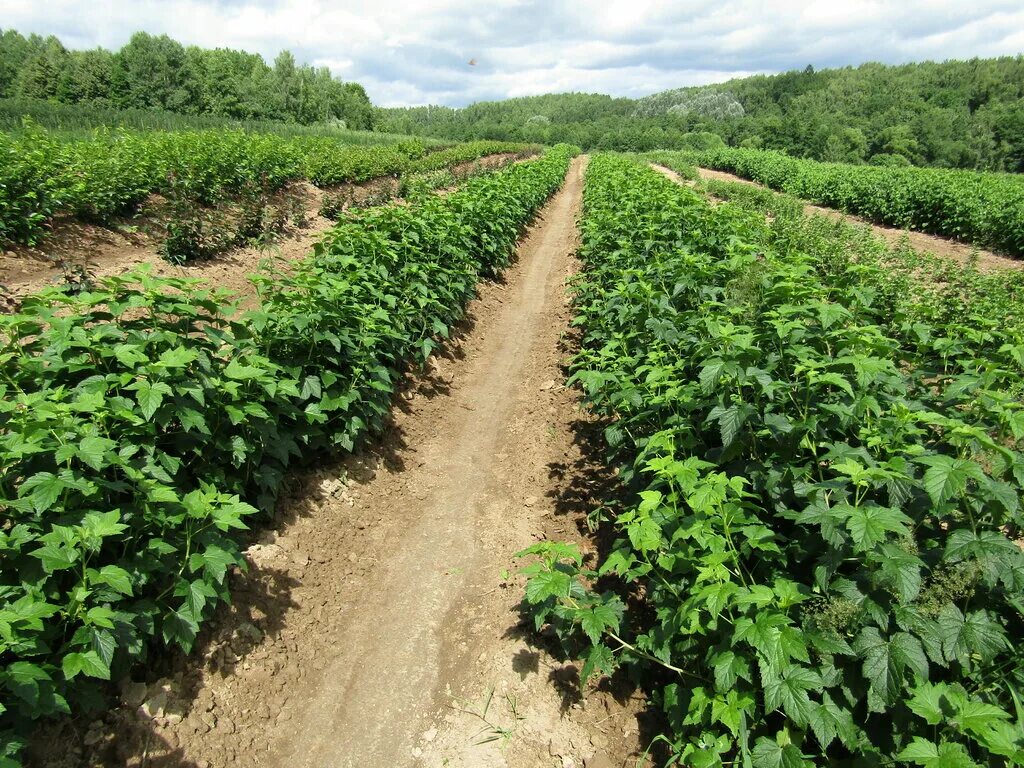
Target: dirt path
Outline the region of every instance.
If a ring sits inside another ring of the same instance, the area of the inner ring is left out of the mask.
[[[522,387],[535,399],[541,382],[528,380],[544,350],[535,348],[552,327],[560,327],[551,311],[557,306],[574,245],[576,212],[580,193],[579,164],[545,213],[545,225],[532,234],[519,253],[524,269],[510,289],[504,306],[480,332],[480,343],[462,373],[460,385],[445,407],[451,411],[443,432],[417,450],[419,464],[408,479],[423,497],[398,501],[414,513],[401,541],[395,543],[375,577],[379,599],[357,604],[344,631],[336,639],[339,650],[304,704],[292,735],[276,749],[279,764],[302,766],[392,766],[410,762],[421,734],[439,725],[426,715],[443,710],[447,693],[473,672],[472,662],[489,649],[487,637],[475,637],[459,616],[491,586],[500,583],[495,566],[530,538],[516,536],[537,473],[511,455],[527,450],[539,434],[510,437],[507,431]],[[529,426],[544,429],[547,420],[542,418]],[[545,343],[550,356],[558,347]]]
[[[542,538],[573,540],[593,551],[578,527],[608,473],[585,447],[592,428],[580,410],[575,391],[560,386],[570,311],[564,283],[578,267],[574,257],[585,158],[580,158],[524,240],[503,282],[484,283],[456,342],[400,398],[389,433],[376,448],[340,466],[301,478],[281,505],[281,524],[246,552],[252,569],[233,584],[234,606],[215,624],[199,650],[158,673],[163,679],[123,685],[125,706],[88,727],[71,762],[40,759],[41,765],[234,766],[396,768],[402,766],[495,768],[606,768],[637,764],[640,700],[632,690],[594,690],[581,698],[574,668],[555,661],[521,628],[518,608],[523,582],[514,553]]]
[[[868,227],[877,235],[883,238],[892,245],[897,245],[906,238],[913,250],[930,253],[966,264],[976,256],[979,269],[990,271],[1002,269],[1024,269],[1024,261],[975,247],[971,245],[935,235],[876,224],[866,219],[829,208],[806,203],[803,208],[806,215],[819,215]],[[764,186],[730,173],[702,168],[696,168],[702,179],[741,183],[759,187]],[[675,180],[682,181],[678,175],[666,168],[657,167],[660,172],[675,175]]]
[[[684,178],[676,172],[669,168],[655,163],[650,163],[650,167],[665,176],[665,177],[678,184],[691,187],[694,186],[694,182]]]

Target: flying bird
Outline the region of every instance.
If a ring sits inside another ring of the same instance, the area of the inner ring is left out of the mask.
[[[476,62],[477,63],[475,58],[471,58],[468,63],[469,66],[476,66]]]

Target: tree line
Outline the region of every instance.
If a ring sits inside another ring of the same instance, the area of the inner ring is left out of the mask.
[[[372,129],[374,110],[362,85],[334,78],[328,68],[298,64],[290,51],[283,50],[270,66],[257,54],[224,48],[208,49],[183,45],[165,35],[136,34],[116,53],[100,48],[92,50],[68,50],[57,37],[25,36],[13,30],[0,31],[0,98],[40,99],[58,103],[102,105],[123,109],[158,109],[188,115],[214,115],[243,120],[274,120],[305,124],[337,122],[354,129]]]
[[[1024,56],[888,66],[876,63],[816,71],[813,67],[771,76],[754,76],[705,87],[675,89],[636,100],[591,94],[571,93],[480,103],[464,108],[426,107],[378,110],[381,129],[456,139],[485,138],[549,143],[570,142],[591,149],[642,151],[660,148],[705,150],[715,144],[783,150],[795,156],[828,161],[1024,171]]]

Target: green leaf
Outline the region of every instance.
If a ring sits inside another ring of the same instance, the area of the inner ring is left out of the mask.
[[[853,644],[854,651],[863,659],[863,677],[869,685],[868,708],[870,712],[883,712],[900,696],[905,680],[905,674],[908,670],[923,678],[927,677],[928,664],[920,641],[907,633],[897,632],[888,640],[883,638],[876,627],[867,626],[863,628]]]
[[[975,611],[965,616],[956,605],[949,603],[941,610],[937,618],[943,654],[948,661],[957,661],[965,665],[975,653],[984,661],[990,661],[1001,651],[1009,647],[1003,628],[983,611]]]
[[[104,468],[109,462],[104,461],[106,454],[116,449],[116,443],[112,440],[105,438],[96,436],[83,438],[79,444],[77,454],[79,459],[84,463],[98,471]]]
[[[712,358],[705,363],[702,367],[698,377],[702,390],[706,393],[712,392],[717,385],[725,366],[725,362],[719,358]]]
[[[198,354],[196,351],[183,346],[169,348],[163,352],[158,359],[158,364],[170,368],[180,368],[186,366],[197,358]]]
[[[593,646],[581,670],[581,685],[585,685],[590,678],[594,674],[598,672],[604,675],[610,676],[615,671],[615,661],[611,650],[606,646],[602,644],[598,644]]]
[[[122,533],[128,526],[120,522],[121,516],[117,509],[107,512],[90,512],[84,517],[81,527],[82,531],[88,536],[100,539]]]
[[[124,569],[115,565],[106,565],[100,569],[95,580],[108,585],[118,592],[124,595],[132,595],[132,580],[130,574]]]
[[[718,722],[726,726],[734,737],[739,737],[745,716],[752,711],[754,706],[754,700],[749,694],[741,694],[734,690],[730,690],[724,697],[718,696],[711,701],[711,722]]]
[[[656,522],[645,516],[631,521],[627,526],[627,533],[634,548],[641,552],[647,552],[658,549],[662,543],[661,529]]]
[[[94,650],[80,652],[74,652],[64,655],[62,662],[62,670],[66,680],[72,680],[80,673],[90,677],[106,680],[110,680],[110,668]]]
[[[148,362],[149,358],[142,350],[139,345],[129,344],[119,344],[114,349],[114,356],[127,368],[133,368],[138,364]]]
[[[598,644],[606,628],[617,632],[622,611],[621,603],[616,605],[601,603],[579,611],[577,616],[583,630],[594,645]]]
[[[717,407],[710,412],[709,418],[717,418],[723,446],[727,448],[732,444],[750,413],[750,406],[733,405],[727,408]]]
[[[162,403],[165,396],[173,394],[170,386],[164,382],[151,383],[145,379],[127,388],[135,391],[138,404],[143,415],[147,420],[151,420],[153,416]]]
[[[220,547],[211,544],[203,552],[192,555],[189,562],[190,567],[193,572],[201,569],[218,583],[223,583],[228,567],[238,564],[236,556]]]
[[[48,574],[73,567],[78,560],[79,552],[68,547],[48,544],[29,553],[33,557],[38,558],[42,563],[44,569]]]
[[[211,433],[203,414],[193,409],[185,407],[178,410],[177,415],[183,429],[187,432],[194,430],[206,435],[210,435]]]
[[[911,743],[896,756],[898,760],[929,768],[979,768],[978,764],[971,759],[961,744],[944,742],[937,745],[920,737],[915,737]]]
[[[186,653],[190,651],[200,628],[197,621],[188,608],[184,608],[165,615],[162,622],[162,635],[164,640],[168,645],[175,643],[183,649]]]
[[[831,743],[838,737],[847,747],[853,747],[857,738],[857,729],[850,711],[837,705],[827,692],[822,694],[822,703],[817,705],[811,715],[809,724],[815,736],[823,750],[828,748]]]
[[[879,574],[886,584],[890,585],[896,592],[902,603],[908,603],[914,600],[920,592],[922,581],[922,570],[925,566],[923,561],[918,557],[907,552],[897,545],[886,545],[881,549],[878,560],[880,564]]]
[[[819,384],[828,384],[840,388],[852,398],[854,397],[853,389],[850,383],[842,376],[836,373],[829,372],[814,376],[814,383]]]
[[[67,486],[62,479],[50,472],[40,472],[31,476],[24,481],[18,491],[19,497],[23,497],[30,491],[29,499],[36,512],[41,513],[46,511],[57,501]]]
[[[998,707],[984,702],[972,699],[967,699],[961,705],[958,712],[952,717],[953,722],[957,723],[963,731],[979,735],[986,733],[989,728],[995,726],[1002,721],[1009,719],[1010,715]]]
[[[740,678],[749,681],[751,673],[749,664],[747,660],[731,651],[725,651],[714,655],[712,659],[716,688],[719,692],[725,692],[731,689]]]
[[[532,604],[540,603],[550,597],[564,597],[568,596],[572,580],[568,574],[555,570],[546,570],[538,573],[530,578],[526,586],[526,597],[528,602]]]
[[[785,670],[777,679],[770,679],[765,682],[765,708],[781,708],[791,720],[799,726],[804,727],[810,723],[817,706],[809,699],[808,690],[818,690],[821,686],[820,675],[805,667],[793,666]]]
[[[916,714],[921,717],[930,725],[938,725],[945,717],[942,700],[949,687],[944,683],[934,684],[925,682],[913,689],[912,696],[907,703],[908,707]]]
[[[915,737],[911,743],[897,755],[897,759],[902,761],[909,762],[924,766],[929,766],[938,760],[939,755],[938,746],[931,742],[921,737]]]
[[[192,615],[198,619],[202,617],[206,606],[209,599],[215,598],[217,593],[213,587],[201,579],[198,579],[188,583],[185,598],[185,603]]]
[[[846,523],[856,548],[860,551],[868,551],[886,539],[886,533],[892,533],[902,537],[908,535],[907,525],[911,523],[911,519],[898,510],[872,505],[865,505],[855,508],[849,508]]]
[[[751,752],[752,768],[809,768],[813,765],[804,759],[799,750],[792,744],[787,743],[783,746],[776,742],[760,736]]]
[[[263,369],[255,366],[248,366],[241,363],[236,359],[232,359],[224,369],[224,373],[228,378],[238,380],[246,380],[259,377],[264,373]]]
[[[923,485],[932,500],[933,504],[937,506],[962,493],[966,490],[969,478],[983,483],[986,477],[980,466],[973,461],[945,456],[931,456],[917,461],[930,465],[923,478]]]
[[[91,627],[89,628],[90,638],[90,644],[92,649],[100,658],[105,665],[109,668],[112,663],[117,647],[117,643],[112,632],[106,629]]]

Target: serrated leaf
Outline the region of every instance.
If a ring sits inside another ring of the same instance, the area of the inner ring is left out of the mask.
[[[920,592],[922,581],[922,570],[925,564],[920,558],[907,552],[895,545],[887,545],[882,548],[878,559],[880,563],[879,574],[884,583],[888,584],[894,590],[904,604],[914,600]]]
[[[609,676],[614,673],[615,667],[615,661],[611,650],[603,644],[593,645],[581,670],[581,685],[586,685],[587,681],[596,673],[600,673]]]
[[[134,390],[139,407],[143,415],[147,420],[151,420],[162,403],[165,396],[173,394],[170,386],[164,382],[151,383],[145,379],[128,388]]]
[[[162,622],[162,635],[165,643],[169,645],[173,643],[182,648],[186,653],[190,651],[200,628],[197,621],[188,608],[184,608],[164,615]]]
[[[907,705],[912,711],[931,725],[937,725],[943,720],[945,715],[942,702],[944,695],[948,689],[947,685],[942,683],[937,684],[923,683],[914,689]]]
[[[705,363],[702,367],[698,377],[701,388],[706,393],[712,392],[717,385],[725,366],[725,362],[719,358],[712,358]]]
[[[594,645],[598,644],[605,630],[617,631],[622,613],[622,605],[616,601],[615,603],[600,603],[589,608],[581,610],[577,615],[582,628]]]
[[[65,655],[62,660],[62,670],[66,680],[72,680],[80,673],[90,677],[106,680],[110,679],[110,668],[95,651],[89,650],[82,652],[73,652]]]
[[[534,604],[542,602],[550,597],[563,597],[568,596],[572,578],[568,574],[555,570],[544,570],[530,577],[526,586],[526,598],[529,603]]]
[[[158,363],[164,367],[173,368],[179,368],[184,367],[196,359],[198,355],[196,351],[183,346],[178,346],[166,350],[158,357]]]
[[[79,459],[92,468],[98,471],[103,469],[107,464],[104,458],[107,453],[113,451],[116,447],[116,443],[112,440],[106,438],[94,436],[83,438],[78,445],[77,455]]]
[[[231,379],[238,380],[246,380],[256,378],[260,376],[264,373],[263,369],[255,366],[247,366],[240,362],[236,359],[232,359],[224,369],[224,375]]]
[[[901,537],[908,535],[907,525],[911,523],[911,519],[898,510],[880,506],[864,505],[859,507],[848,509],[846,524],[856,548],[860,551],[868,551],[886,539],[889,532]]]
[[[924,766],[928,766],[938,759],[939,754],[937,745],[921,737],[915,737],[910,744],[897,755],[897,759],[902,761],[909,762]]]
[[[950,603],[941,610],[937,618],[943,654],[948,661],[968,662],[972,654],[976,654],[984,661],[989,661],[998,653],[1009,646],[1003,628],[983,611],[977,611],[964,615],[955,604]]]
[[[857,729],[850,711],[837,705],[826,691],[822,696],[822,703],[816,705],[810,719],[810,726],[822,748],[827,749],[832,742],[838,737],[842,743],[848,747],[853,747],[857,738]]]
[[[809,768],[812,764],[804,759],[799,750],[792,744],[781,745],[775,741],[760,737],[750,753],[752,768]]]
[[[29,500],[36,512],[41,513],[49,509],[60,497],[67,486],[61,478],[50,472],[38,472],[25,480],[21,485],[18,491],[19,497],[25,497],[27,491]]]
[[[648,552],[660,548],[662,541],[661,530],[657,523],[648,517],[640,517],[630,522],[627,526],[627,534],[634,548],[641,552]]]
[[[132,595],[132,582],[130,574],[124,569],[115,565],[105,565],[98,572],[97,580],[112,587],[114,590],[124,595]]]
[[[195,572],[201,569],[218,583],[223,583],[228,567],[236,565],[238,561],[235,555],[215,545],[210,545],[203,552],[192,555],[189,562],[191,570]]]
[[[869,685],[868,706],[870,712],[882,712],[897,699],[902,689],[908,670],[923,678],[927,677],[928,664],[920,640],[907,633],[899,632],[887,640],[881,636],[877,628],[869,626],[863,628],[853,644],[853,648],[863,660],[863,677]]]
[[[739,679],[750,680],[751,674],[749,662],[744,658],[730,651],[725,651],[715,655],[712,659],[715,681],[717,690],[725,692],[732,688]]]
[[[932,500],[933,504],[937,506],[964,492],[970,479],[980,482],[984,482],[986,478],[980,467],[974,461],[943,456],[932,456],[919,461],[930,465],[923,478],[923,485]]]

